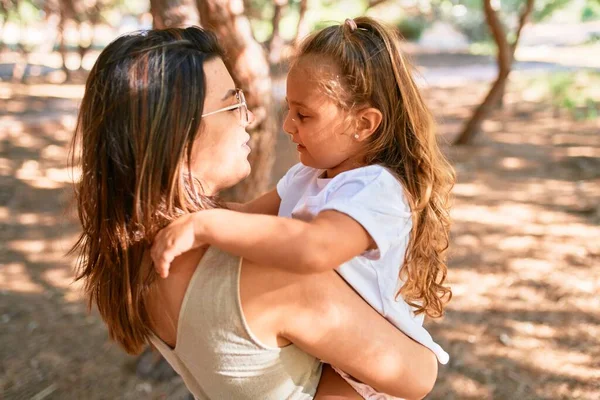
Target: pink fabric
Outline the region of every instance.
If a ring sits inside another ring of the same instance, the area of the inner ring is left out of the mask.
[[[366,400],[403,400],[403,399],[378,392],[370,386],[356,380],[351,376],[344,372],[334,366],[332,367],[343,379],[349,383],[358,394]]]

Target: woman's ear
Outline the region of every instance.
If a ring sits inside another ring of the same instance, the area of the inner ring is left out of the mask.
[[[357,126],[356,132],[354,134],[354,138],[359,141],[365,140],[373,134],[377,129],[381,123],[383,118],[381,111],[373,107],[369,107],[361,110],[357,112],[356,116]]]

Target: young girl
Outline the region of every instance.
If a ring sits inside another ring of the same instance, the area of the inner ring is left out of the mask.
[[[449,193],[454,181],[453,171],[437,146],[432,118],[411,76],[410,67],[402,55],[399,35],[371,18],[362,17],[318,31],[305,39],[292,63],[287,80],[287,102],[289,109],[283,127],[297,145],[301,163],[291,168],[279,182],[276,189],[247,204],[231,206],[232,210],[214,209],[183,216],[156,235],[151,255],[160,274],[166,277],[171,261],[178,255],[207,243],[256,262],[269,264],[303,273],[311,273],[334,269],[375,309],[410,337],[432,350],[444,365],[449,357],[422,326],[424,315],[439,317],[452,292],[443,285],[447,271],[444,254],[448,244],[449,218]],[[373,398],[379,394],[339,371],[364,398]]]

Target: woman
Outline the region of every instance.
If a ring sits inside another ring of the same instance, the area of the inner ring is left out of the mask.
[[[96,304],[112,337],[130,353],[138,353],[148,342],[152,342],[178,372],[197,399],[282,399],[325,398],[330,395],[352,398],[357,396],[340,377],[323,368],[320,360],[331,363],[382,392],[406,398],[421,398],[431,390],[438,370],[433,353],[403,335],[367,305],[334,272],[301,276],[265,265],[258,265],[212,248],[203,248],[184,254],[173,262],[173,272],[168,279],[156,279],[149,257],[150,244],[157,231],[180,215],[219,206],[215,195],[249,175],[247,136],[245,128],[252,120],[241,91],[236,87],[222,60],[222,53],[213,35],[195,27],[148,32],[120,37],[103,50],[88,78],[78,120],[75,142],[81,140],[82,179],[77,188],[78,210],[84,231],[74,249],[81,254],[78,279],[83,279],[90,304]]]

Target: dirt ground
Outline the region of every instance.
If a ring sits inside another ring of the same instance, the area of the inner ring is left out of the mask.
[[[462,148],[445,148],[457,171],[449,279],[454,295],[444,319],[426,322],[433,336],[451,354],[450,364],[440,367],[439,379],[429,399],[600,399],[600,136],[600,120],[577,122],[565,117],[556,118],[547,102],[529,102],[510,86],[505,110],[497,113],[484,126],[486,133],[474,145]],[[0,381],[0,399],[183,399],[187,393],[178,377],[143,380],[135,375],[135,360],[108,340],[105,328],[96,313],[88,314],[81,298],[79,285],[72,283],[73,256],[64,256],[79,232],[70,198],[70,177],[65,158],[83,85],[12,84],[0,82]],[[486,84],[425,90],[445,138],[450,141],[486,90]],[[295,162],[295,155],[286,138],[281,134],[274,180]]]

